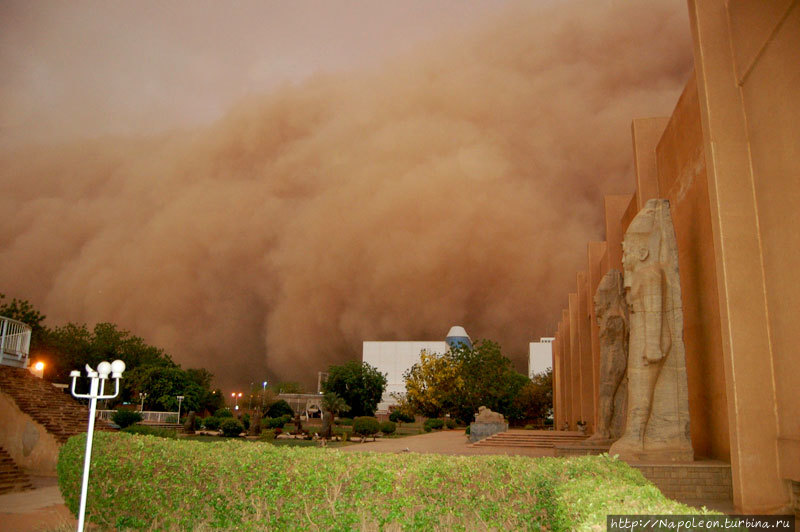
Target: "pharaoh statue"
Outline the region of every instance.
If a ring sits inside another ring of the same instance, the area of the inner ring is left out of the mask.
[[[620,437],[624,428],[627,397],[628,316],[624,293],[622,273],[615,269],[610,269],[601,280],[594,297],[594,303],[600,342],[600,377],[598,411],[598,423],[594,434],[584,443],[592,445],[608,445]]]
[[[683,337],[683,316],[677,257],[677,245],[667,200],[652,198],[630,223],[623,240],[623,259],[625,296],[629,312],[630,330],[627,373],[628,383],[626,424],[623,434],[610,448],[609,454],[616,454],[624,459],[636,461],[692,461],[693,455],[689,430],[688,395]]]

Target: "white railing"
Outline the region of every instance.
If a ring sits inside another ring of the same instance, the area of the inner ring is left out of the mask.
[[[142,415],[142,423],[155,423],[162,424],[169,423],[178,424],[178,412],[139,411],[136,411]],[[110,421],[116,410],[97,410],[96,414],[98,419],[102,419]]]
[[[32,329],[29,325],[6,317],[0,317],[0,364],[10,365],[20,367],[27,367]]]

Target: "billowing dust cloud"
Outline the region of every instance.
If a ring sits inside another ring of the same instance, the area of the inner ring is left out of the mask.
[[[362,340],[441,339],[452,324],[462,324],[473,338],[494,338],[524,371],[528,342],[552,331],[579,269],[584,268],[587,240],[602,239],[602,194],[631,191],[631,118],[669,115],[691,71],[690,41],[683,2],[586,2],[519,8],[473,32],[443,39],[368,72],[323,76],[238,103],[223,119],[209,127],[142,138],[106,138],[51,147],[7,150],[0,161],[4,229],[0,234],[0,292],[31,300],[48,315],[48,323],[113,321],[167,350],[186,367],[208,366],[224,386],[270,377],[315,382],[317,370],[360,356]]]

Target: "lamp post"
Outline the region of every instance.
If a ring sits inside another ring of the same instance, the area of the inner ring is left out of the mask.
[[[179,404],[178,407],[178,423],[180,423],[180,418],[181,404],[184,398],[184,396],[180,395],[182,396],[176,396],[177,399]]]
[[[268,383],[266,379],[262,384],[262,398],[261,405],[262,409],[263,409],[265,402],[265,392]]]
[[[242,397],[243,393],[241,392],[238,393],[234,392],[230,395],[234,398],[235,402],[235,410],[239,410],[238,402],[238,398]]]
[[[139,392],[139,396],[141,400],[140,411],[141,412],[143,412],[143,405],[144,401],[148,394],[143,392]]]
[[[90,385],[90,392],[86,394],[78,394],[75,390],[76,380],[80,375],[80,371],[74,370],[69,374],[72,379],[71,393],[75,398],[90,399],[90,407],[82,483],[78,525],[77,532],[83,532],[84,526],[85,514],[93,436],[97,399],[114,399],[119,393],[119,382],[125,369],[125,363],[119,359],[111,363],[105,361],[100,363],[95,371],[87,364],[85,368],[88,376],[91,380]],[[110,373],[115,382],[114,394],[104,395],[105,382],[108,378]]]

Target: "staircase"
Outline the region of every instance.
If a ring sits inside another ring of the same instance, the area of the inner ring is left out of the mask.
[[[55,439],[60,444],[65,443],[71,436],[86,432],[89,414],[88,407],[78,402],[69,395],[63,391],[52,386],[49,382],[34,376],[26,369],[0,365],[0,391],[10,396],[14,401],[19,409],[44,427]],[[102,420],[96,420],[95,430],[111,430],[110,424]]]
[[[12,458],[4,448],[0,447],[0,495],[11,492],[29,490],[34,488],[28,475],[23,472],[16,464]]]
[[[509,430],[509,431],[498,433],[470,445],[476,447],[514,447],[537,448],[552,448],[556,445],[581,442],[588,437],[578,432],[537,430]]]

